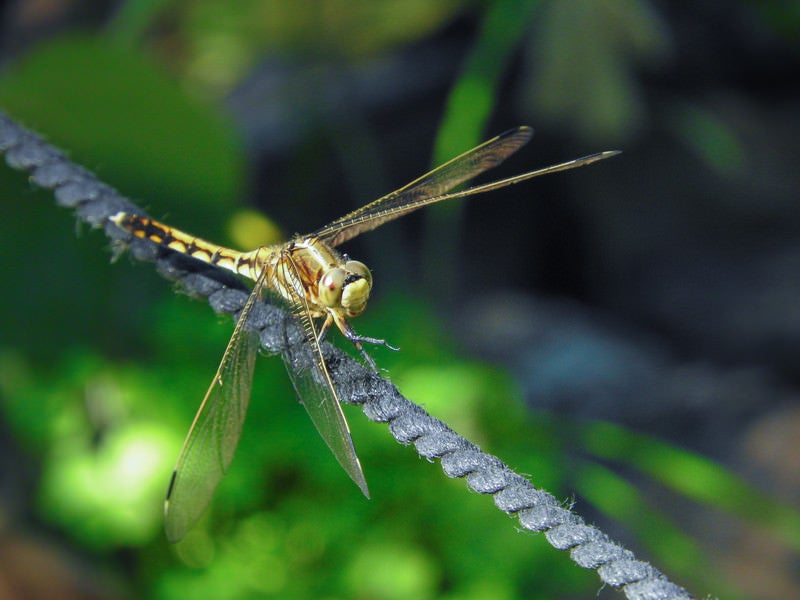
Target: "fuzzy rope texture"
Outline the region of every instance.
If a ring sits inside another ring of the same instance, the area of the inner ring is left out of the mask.
[[[374,422],[388,423],[391,434],[402,444],[413,444],[420,455],[431,461],[438,458],[446,476],[465,478],[468,486],[478,493],[492,495],[496,507],[510,515],[516,515],[521,526],[529,531],[542,532],[554,549],[569,550],[573,561],[582,567],[596,570],[603,583],[621,589],[628,598],[638,600],[689,599],[691,595],[647,562],[636,559],[632,553],[564,506],[552,495],[535,487],[496,457],[487,454],[406,398],[388,381],[328,343],[323,343],[323,351],[332,377],[342,401],[361,406],[365,415]],[[102,228],[115,246],[128,248],[135,259],[153,262],[161,275],[180,284],[181,288],[193,296],[206,299],[214,311],[237,317],[249,294],[248,288],[237,278],[220,269],[130,235],[109,221],[109,217],[121,211],[145,216],[145,212],[83,168],[70,162],[65,155],[0,112],[0,149],[13,169],[29,172],[32,183],[53,191],[57,204],[73,209],[79,219],[96,228]],[[288,310],[263,301],[253,308],[246,326],[258,331],[263,349],[275,353],[283,352],[304,340],[299,324]]]

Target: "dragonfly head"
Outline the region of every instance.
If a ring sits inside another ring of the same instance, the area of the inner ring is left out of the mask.
[[[327,270],[319,280],[318,289],[318,298],[325,307],[333,309],[343,308],[348,317],[355,317],[362,313],[366,307],[372,284],[372,277],[368,267],[359,261],[347,260],[342,267],[335,267]]]

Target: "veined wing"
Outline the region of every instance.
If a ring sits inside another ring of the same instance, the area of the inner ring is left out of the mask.
[[[300,294],[294,285],[286,286],[293,298],[292,307],[303,327],[304,343],[291,345],[282,355],[289,375],[299,399],[306,410],[319,433],[342,467],[368,499],[369,493],[365,477],[353,444],[352,437],[318,341],[319,333],[313,319],[305,296]],[[283,251],[278,268],[282,269],[284,281],[296,282],[300,280],[298,269],[289,251]]]
[[[403,187],[329,224],[317,231],[315,235],[334,247],[358,235],[424,206],[450,199],[460,198],[493,190],[543,175],[579,167],[615,155],[617,151],[602,152],[452,193],[447,193],[457,186],[498,165],[528,142],[534,133],[531,128],[523,126],[503,133],[449,161]]]
[[[260,297],[266,278],[266,268],[258,279],[240,314],[233,333],[214,377],[189,430],[172,477],[165,504],[165,528],[167,539],[173,543],[179,541],[195,525],[209,505],[216,489],[230,464],[239,441],[250,397],[255,360],[259,346],[258,334],[245,328],[247,316]]]
[[[533,132],[531,128],[523,126],[507,131],[443,164],[401,188],[366,205],[338,219],[314,233],[324,241],[334,247],[362,233],[432,202],[456,186],[499,164],[523,146],[531,139]]]

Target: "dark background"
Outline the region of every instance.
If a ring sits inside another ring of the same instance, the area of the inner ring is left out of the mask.
[[[700,597],[787,598],[799,594],[800,362],[800,206],[798,202],[800,14],[797,3],[597,1],[393,2],[71,2],[5,2],[0,27],[0,107],[171,226],[241,248],[277,242],[276,232],[308,232],[387,192],[500,131],[525,123],[538,131],[531,144],[488,176],[499,178],[601,150],[620,149],[623,155],[589,167],[416,213],[347,244],[345,251],[371,265],[376,282],[372,304],[355,328],[403,347],[396,355],[376,348],[371,354],[408,396],[558,497],[576,499],[576,510]],[[4,294],[0,308],[0,386],[2,441],[0,582],[12,597],[80,597],[183,597],[213,590],[217,597],[592,597],[599,583],[539,538],[518,534],[507,519],[404,449],[353,410],[347,413],[374,498],[366,504],[332,461],[295,404],[279,359],[259,359],[251,413],[237,459],[196,539],[171,551],[160,531],[160,502],[179,445],[231,331],[229,322],[173,291],[149,269],[123,258],[111,266],[104,236],[73,226],[73,217],[11,170],[1,171]]]

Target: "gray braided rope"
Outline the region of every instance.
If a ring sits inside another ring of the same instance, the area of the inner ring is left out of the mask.
[[[413,444],[420,455],[430,460],[439,459],[443,470],[450,477],[465,478],[468,485],[479,494],[492,494],[496,507],[509,514],[516,514],[522,527],[533,532],[544,532],[546,539],[557,550],[570,550],[571,559],[580,566],[596,570],[604,584],[622,589],[628,598],[641,600],[689,599],[690,595],[647,562],[636,559],[633,553],[612,540],[597,528],[586,524],[581,517],[563,506],[548,492],[538,490],[526,479],[514,472],[498,458],[487,454],[400,394],[392,384],[329,344],[324,344],[325,358],[343,401],[361,406],[365,415],[374,422],[388,423],[390,432],[400,444]],[[109,221],[109,217],[121,211],[144,215],[142,210],[83,168],[72,163],[59,151],[0,112],[0,152],[5,153],[8,165],[17,170],[30,172],[31,182],[53,191],[58,205],[74,209],[78,218],[96,228],[102,227],[113,244],[128,247],[136,259],[155,263],[157,269],[164,277],[177,282],[191,295],[207,299],[213,311],[237,316],[248,296],[248,289],[240,280],[219,269],[132,236]],[[303,341],[298,324],[290,312],[269,303],[260,303],[251,312],[247,326],[259,331],[262,347],[269,352],[282,352]]]

